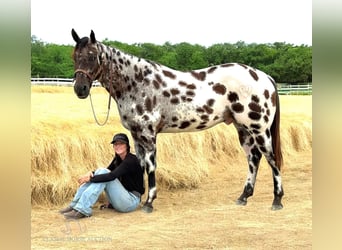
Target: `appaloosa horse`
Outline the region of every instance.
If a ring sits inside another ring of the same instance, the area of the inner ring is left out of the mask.
[[[237,63],[228,63],[188,72],[180,72],[154,62],[127,54],[117,49],[105,45],[96,40],[94,32],[91,31],[90,37],[80,38],[72,28],[72,36],[76,44],[73,55],[75,70],[75,76],[74,90],[79,98],[86,98],[94,80],[98,80],[106,89],[116,101],[122,124],[130,131],[134,141],[137,156],[147,173],[149,190],[147,199],[143,207],[145,212],[152,212],[153,208],[152,203],[156,196],[155,172],[156,168],[156,142],[158,133],[168,133],[198,131],[210,128],[219,123],[224,122],[228,125],[233,123],[238,132],[240,143],[246,154],[249,168],[247,177],[242,194],[237,200],[237,204],[246,205],[248,197],[253,195],[257,173],[261,157],[265,156],[273,172],[274,198],[272,205],[273,210],[281,209],[283,192],[280,170],[282,163],[282,157],[280,144],[279,125],[280,120],[279,99],[274,80],[265,73],[246,65]]]

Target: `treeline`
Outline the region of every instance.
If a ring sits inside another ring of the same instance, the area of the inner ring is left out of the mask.
[[[143,58],[155,61],[172,68],[183,71],[194,69],[204,68],[210,66],[230,62],[237,62],[249,65],[259,69],[269,74],[279,83],[291,83],[291,84],[312,82],[312,47],[306,45],[296,46],[285,43],[261,44],[247,44],[241,41],[233,44],[228,43],[220,44],[215,44],[209,47],[205,47],[197,44],[193,45],[185,42],[177,44],[172,44],[168,42],[162,45],[157,45],[149,43],[135,44],[130,45],[116,41],[110,41],[106,38],[103,43],[110,46],[115,47],[127,53]],[[31,77],[59,77],[72,78],[74,70],[71,56],[73,51],[73,46],[69,46],[44,43],[32,35],[31,40]]]

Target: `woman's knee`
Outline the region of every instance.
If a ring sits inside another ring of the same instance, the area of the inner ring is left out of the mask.
[[[97,168],[99,169],[95,170],[95,175],[103,174],[108,173],[111,171],[106,168]]]

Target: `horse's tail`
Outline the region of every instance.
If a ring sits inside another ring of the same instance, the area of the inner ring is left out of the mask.
[[[283,163],[283,159],[281,147],[280,134],[280,106],[279,95],[276,90],[275,94],[276,96],[276,111],[275,116],[273,122],[271,126],[271,131],[272,143],[273,151],[275,158],[275,163],[279,170],[280,170]]]

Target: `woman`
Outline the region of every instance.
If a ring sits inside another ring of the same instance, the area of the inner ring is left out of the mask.
[[[92,216],[92,207],[104,189],[110,205],[116,210],[120,212],[127,212],[134,211],[140,203],[142,194],[144,194],[145,188],[144,189],[143,170],[136,156],[130,152],[129,138],[125,134],[119,133],[114,136],[112,142],[115,152],[115,156],[113,160],[110,164],[107,169],[101,168],[91,172],[91,171],[77,179],[80,186],[72,201],[68,207],[59,211],[68,219],[78,219]]]

